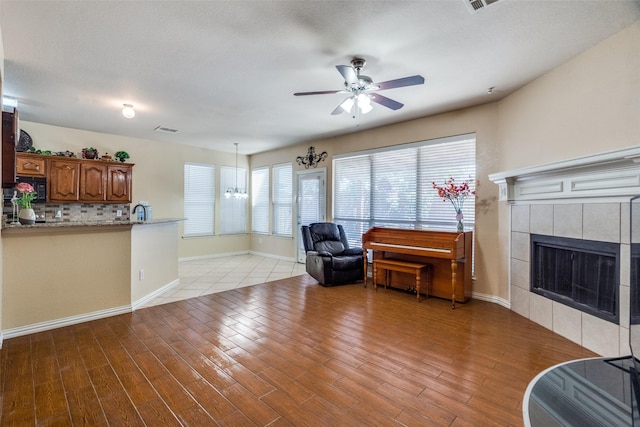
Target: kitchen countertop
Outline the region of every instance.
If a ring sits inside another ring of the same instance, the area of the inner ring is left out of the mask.
[[[40,231],[66,229],[88,228],[92,227],[101,228],[107,228],[111,227],[118,228],[136,226],[154,225],[158,224],[178,222],[184,220],[184,218],[160,218],[147,221],[94,221],[62,222],[64,221],[54,222],[37,223],[30,225],[21,225],[3,224],[2,228],[2,232],[14,232],[28,230],[36,230]]]

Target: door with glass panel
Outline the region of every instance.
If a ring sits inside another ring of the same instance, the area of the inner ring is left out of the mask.
[[[321,222],[325,221],[326,205],[326,168],[309,171],[297,171],[297,230],[296,234],[297,238],[297,254],[298,262],[304,263],[306,259],[303,242],[301,236],[301,226],[310,224],[316,222]]]

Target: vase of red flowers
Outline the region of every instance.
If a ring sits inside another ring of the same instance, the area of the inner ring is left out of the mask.
[[[464,231],[464,226],[462,209],[465,199],[469,196],[475,194],[475,191],[471,190],[469,184],[469,180],[462,181],[460,184],[456,184],[455,179],[451,177],[445,181],[444,185],[440,186],[433,182],[432,181],[433,188],[437,190],[439,197],[441,197],[444,202],[449,201],[453,206],[456,213],[457,231],[461,232]]]
[[[34,224],[36,220],[36,216],[34,211],[31,206],[31,202],[36,198],[37,194],[34,189],[29,183],[22,182],[17,185],[17,189],[21,194],[19,198],[17,198],[16,202],[21,208],[18,217],[20,223],[25,225],[29,225]]]

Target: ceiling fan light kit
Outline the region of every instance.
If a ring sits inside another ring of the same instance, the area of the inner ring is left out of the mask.
[[[335,115],[343,113],[349,113],[355,118],[359,112],[361,114],[366,114],[373,109],[371,101],[393,110],[398,110],[405,105],[401,103],[373,92],[383,90],[415,85],[419,85],[424,83],[424,77],[417,75],[386,81],[378,84],[374,83],[371,77],[360,74],[366,63],[363,58],[352,58],[351,65],[337,65],[336,68],[344,78],[344,90],[329,91],[299,92],[293,94],[296,96],[317,95],[324,94],[336,94],[341,93],[350,95],[330,114]]]

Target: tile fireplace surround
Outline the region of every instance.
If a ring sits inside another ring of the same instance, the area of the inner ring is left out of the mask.
[[[630,229],[629,200],[640,192],[640,148],[637,147],[528,168],[493,174],[488,177],[500,187],[500,201],[509,203],[510,237],[509,260],[510,306],[513,311],[603,356],[619,356],[629,354],[629,274],[630,256],[629,233]],[[621,245],[619,302],[620,324],[612,323],[534,293],[530,291],[530,237],[531,233],[553,236],[618,243]]]

